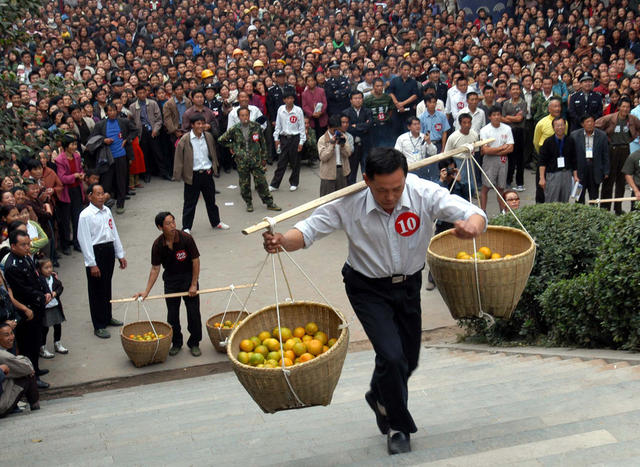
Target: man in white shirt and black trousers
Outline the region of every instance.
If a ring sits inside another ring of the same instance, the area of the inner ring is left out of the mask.
[[[95,335],[101,338],[110,338],[110,333],[106,330],[106,326],[120,326],[124,323],[112,318],[112,306],[110,302],[112,295],[111,284],[116,257],[119,261],[120,269],[126,269],[127,263],[123,247],[110,209],[104,205],[105,195],[103,187],[98,184],[91,184],[87,190],[87,195],[91,203],[80,214],[78,224],[78,238],[84,258],[86,270],[90,311]]]
[[[389,148],[375,148],[368,157],[364,177],[368,189],[344,197],[317,208],[309,218],[300,222],[284,234],[267,232],[263,234],[265,250],[273,254],[281,247],[291,251],[311,246],[314,241],[340,229],[346,232],[349,243],[349,254],[342,271],[348,298],[376,352],[376,364],[370,388],[365,397],[375,414],[379,430],[387,436],[388,453],[393,454],[410,451],[410,433],[415,433],[417,428],[407,407],[408,392],[407,385],[409,376],[417,368],[421,339],[421,318],[420,293],[424,263],[434,220],[441,219],[453,223],[457,235],[462,238],[476,237],[486,229],[487,218],[483,211],[434,183],[408,173],[407,159],[397,150]]]
[[[270,192],[278,189],[288,165],[291,164],[291,174],[289,180],[291,192],[297,190],[299,184],[300,162],[300,153],[306,140],[306,134],[304,120],[304,115],[302,109],[294,104],[295,92],[290,89],[285,89],[284,96],[284,105],[281,105],[277,111],[275,129],[273,134],[276,150],[279,154],[278,164],[272,180],[269,187]]]
[[[210,225],[215,229],[228,230],[229,226],[220,220],[219,210],[215,202],[215,186],[213,175],[217,175],[219,165],[217,157],[214,137],[211,133],[205,131],[206,120],[202,113],[194,113],[189,118],[190,130],[180,138],[175,150],[173,179],[184,181],[184,194],[182,220],[182,230],[190,234],[200,193],[202,193]]]

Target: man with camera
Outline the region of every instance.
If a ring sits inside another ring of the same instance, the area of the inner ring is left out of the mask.
[[[320,161],[319,174],[321,179],[320,190],[320,197],[345,187],[348,184],[346,178],[350,172],[349,156],[353,153],[353,147],[347,140],[346,136],[341,130],[341,115],[335,114],[329,118],[329,129],[318,139],[318,152]]]
[[[408,164],[421,160],[430,155],[436,154],[437,150],[436,146],[431,141],[429,135],[421,132],[421,124],[419,119],[415,117],[409,117],[407,121],[408,132],[402,134],[396,139],[395,148],[405,156]],[[414,171],[415,174],[424,179],[433,181],[437,181],[437,173],[433,164]]]

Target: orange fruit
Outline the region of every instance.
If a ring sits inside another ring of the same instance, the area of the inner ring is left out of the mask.
[[[459,251],[456,256],[457,259],[465,259],[466,256],[470,256],[464,251]]]
[[[282,357],[282,354],[280,350],[276,351],[269,352],[266,358],[268,359],[266,360],[275,360],[275,361],[277,365],[277,361]]]
[[[313,322],[310,322],[306,324],[305,329],[306,333],[312,336],[316,333],[318,332],[318,328],[317,324]]]
[[[294,339],[287,339],[283,346],[284,350],[292,350],[296,342]]]
[[[500,259],[501,257],[502,256],[498,253],[495,252],[491,254],[490,258],[491,260]]]
[[[330,348],[326,345],[324,345],[322,351],[322,353],[324,353],[328,351],[329,349]]]
[[[265,340],[271,338],[271,334],[267,331],[263,331],[259,333],[258,337],[261,341],[263,344]]]
[[[261,354],[265,357],[268,355],[269,351],[267,347],[263,345],[260,345],[255,347],[254,352],[257,353]]]
[[[237,358],[239,362],[244,364],[248,364],[249,360],[249,354],[245,352],[239,352]]]
[[[306,333],[305,328],[301,327],[296,327],[293,332],[293,336],[298,338],[302,338],[305,334]]]
[[[232,327],[233,326],[233,322],[229,320],[227,320],[224,322],[224,326],[228,327]]]
[[[262,344],[262,341],[256,336],[254,336],[249,339],[254,343],[254,347]]]
[[[285,359],[289,359],[291,361],[295,360],[296,356],[295,352],[292,350],[286,350],[284,353],[284,355]]]
[[[292,360],[288,358],[284,358],[284,366],[286,367],[294,365]],[[278,362],[278,366],[282,366],[283,361],[282,359]]]
[[[328,347],[331,347],[336,343],[337,339],[335,338],[331,338],[327,343]]]
[[[503,256],[505,257],[503,258],[509,258],[513,256],[511,254],[507,254]]]
[[[299,357],[299,361],[302,363],[306,362],[314,358],[314,357],[312,354],[308,353],[304,353]]]
[[[307,343],[307,348],[308,352],[315,356],[316,356],[322,353],[322,351],[323,345],[321,341],[314,339],[313,339]]]
[[[130,335],[129,336],[130,339],[135,339],[136,336],[132,334]]]
[[[292,349],[296,356],[298,356],[298,357],[305,353],[306,353],[307,349],[306,350],[306,345],[302,343],[295,343],[293,349]]]
[[[250,352],[254,349],[255,345],[253,341],[249,339],[246,339],[241,341],[240,345],[240,349],[245,352]]]
[[[260,365],[258,364],[263,364],[265,360],[263,355],[259,353],[253,353],[250,358],[249,360],[249,364],[253,366]]]
[[[323,345],[327,344],[328,340],[328,336],[323,332],[322,331],[318,331],[314,336],[314,339],[321,341]]]
[[[220,328],[221,326],[222,325],[218,322],[216,322],[215,324],[214,322],[214,327],[216,328]]]
[[[492,254],[492,252],[488,247],[484,246],[479,248],[478,252],[482,253],[485,257],[486,258],[490,258]]]
[[[283,342],[293,337],[293,335],[290,329],[285,327],[282,327],[278,330],[277,326],[273,331],[272,333],[274,338],[282,337]]]
[[[293,338],[289,340],[292,340],[297,343],[298,343],[302,342],[301,338],[297,337],[293,337]]]
[[[302,339],[302,342],[306,344],[307,343],[311,340],[313,340],[313,336],[309,335],[305,335]]]

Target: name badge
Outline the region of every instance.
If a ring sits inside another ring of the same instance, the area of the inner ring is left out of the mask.
[[[586,159],[592,159],[593,157],[593,152],[592,148],[587,148],[585,153]]]
[[[614,132],[616,133],[620,133],[621,131],[620,125],[616,125]]]
[[[558,157],[557,160],[557,167],[560,169],[565,168],[565,161],[564,157]]]

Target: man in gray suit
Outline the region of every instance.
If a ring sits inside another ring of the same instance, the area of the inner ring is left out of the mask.
[[[600,184],[608,177],[610,168],[608,139],[605,132],[595,128],[595,118],[590,115],[584,115],[581,120],[583,128],[571,132],[570,137],[573,141],[578,179],[583,186],[583,190],[578,201],[584,204],[586,191],[588,191],[590,200],[599,199]]]

